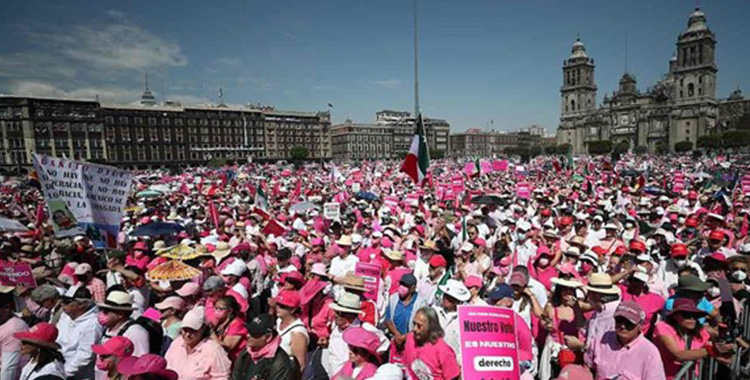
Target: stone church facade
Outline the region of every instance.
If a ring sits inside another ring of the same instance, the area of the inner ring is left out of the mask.
[[[675,143],[682,141],[691,141],[694,145],[699,137],[714,132],[721,127],[719,112],[721,102],[716,97],[717,66],[715,60],[716,37],[707,25],[705,14],[697,8],[689,17],[687,29],[681,33],[676,44],[676,53],[670,60],[668,73],[659,81],[644,92],[638,91],[636,78],[627,72],[622,76],[617,90],[613,94],[604,96],[602,105],[597,106],[594,58],[588,56],[584,44],[578,39],[573,46],[571,56],[563,62],[563,84],[561,88],[561,114],[557,137],[558,144],[570,144],[575,154],[588,153],[588,143],[599,140],[610,140],[614,145],[626,142],[632,150],[637,146],[646,146],[651,152],[660,147],[673,151]]]

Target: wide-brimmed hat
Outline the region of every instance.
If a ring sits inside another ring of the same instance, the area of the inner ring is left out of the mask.
[[[352,244],[352,240],[351,236],[347,235],[342,235],[336,242],[336,244],[340,246],[345,246],[350,247]]]
[[[438,289],[447,295],[461,302],[465,302],[469,300],[471,296],[471,294],[464,284],[458,280],[450,279],[444,284],[438,286]]]
[[[403,252],[396,250],[384,250],[384,255],[389,259],[393,261],[401,261],[405,258]]]
[[[363,349],[372,355],[379,364],[380,360],[380,356],[377,350],[380,345],[380,340],[376,334],[361,327],[351,327],[344,331],[343,336],[343,341],[350,346]]]
[[[679,277],[677,287],[674,289],[679,290],[683,290],[699,292],[704,292],[709,289],[711,285],[703,281],[698,277],[691,274],[687,274]]]
[[[369,290],[365,287],[365,281],[363,277],[358,276],[350,274],[346,274],[341,281],[341,285],[346,289],[350,289],[351,290],[365,292]]]
[[[17,332],[13,334],[13,337],[23,342],[50,349],[59,350],[60,346],[56,342],[58,335],[58,330],[55,325],[48,323],[39,323],[27,331]]]
[[[584,288],[588,291],[599,293],[608,294],[619,294],[621,290],[617,286],[612,284],[612,280],[609,274],[603,273],[593,273],[589,275],[588,281],[588,285]]]
[[[223,242],[217,242],[215,250],[210,254],[216,259],[217,263],[223,259],[231,254],[231,248],[228,243],[221,241]]]
[[[132,295],[126,292],[118,290],[114,290],[109,293],[106,298],[104,303],[97,304],[100,309],[110,310],[125,311],[132,311],[137,309],[133,304],[134,300]]]
[[[419,245],[420,250],[425,250],[438,251],[439,249],[437,246],[436,242],[432,240],[426,240],[424,243]]]
[[[571,280],[560,278],[552,278],[551,281],[552,284],[559,285],[564,287],[573,288],[577,288],[584,287],[582,283],[576,280]]]
[[[568,241],[568,244],[575,245],[587,249],[588,247],[585,243],[585,238],[577,235]]]
[[[117,364],[117,373],[127,376],[150,374],[156,375],[164,378],[168,380],[178,380],[178,375],[175,371],[167,369],[167,362],[165,358],[159,355],[153,354],[146,354],[139,357],[132,356],[123,359]]]
[[[343,292],[340,296],[335,302],[330,304],[330,308],[335,311],[346,313],[360,314],[361,310],[361,301],[359,296],[355,294],[347,292]]]

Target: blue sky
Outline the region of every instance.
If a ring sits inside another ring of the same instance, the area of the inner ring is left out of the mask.
[[[348,118],[360,122],[371,121],[379,109],[412,110],[412,2],[408,0],[330,0],[220,1],[190,0],[130,1],[28,0],[5,2],[0,17],[0,93],[93,98],[97,94],[103,101],[132,102],[141,94],[146,71],[157,97],[190,102],[217,102],[218,88],[222,86],[227,104],[262,103],[282,109],[323,110],[332,102],[334,123]],[[553,132],[558,123],[561,64],[579,33],[591,57],[595,58],[599,102],[605,92],[612,93],[625,68],[625,34],[628,38],[628,71],[636,76],[641,91],[665,74],[678,34],[683,31],[696,0],[630,1],[574,0],[503,1],[499,0],[420,0],[421,105],[426,116],[446,118],[457,132],[473,127],[513,130],[529,124],[541,124]],[[750,33],[750,0],[703,1],[701,5],[717,38],[718,96],[725,97],[738,85],[750,95],[750,43],[746,40]]]

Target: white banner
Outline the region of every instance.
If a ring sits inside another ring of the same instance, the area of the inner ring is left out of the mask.
[[[340,215],[340,203],[336,202],[330,202],[324,204],[324,218],[331,220],[335,220],[339,219]]]
[[[41,155],[34,155],[34,166],[39,176],[41,186],[57,236],[68,236],[84,233],[92,240],[97,247],[115,247],[120,226],[123,210],[131,190],[132,176],[130,171],[107,166],[69,160]]]

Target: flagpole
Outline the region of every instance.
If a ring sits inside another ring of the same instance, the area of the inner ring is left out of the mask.
[[[414,102],[415,112],[414,117],[416,122],[420,112],[419,95],[419,69],[418,65],[419,61],[418,48],[418,14],[417,12],[418,8],[417,4],[417,0],[414,0],[413,3],[414,8],[413,12],[414,22],[414,39],[413,43],[414,47]]]

